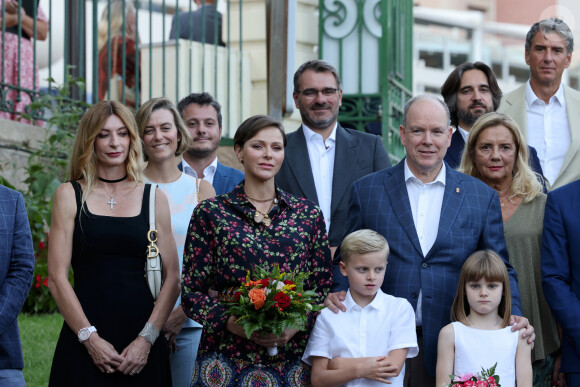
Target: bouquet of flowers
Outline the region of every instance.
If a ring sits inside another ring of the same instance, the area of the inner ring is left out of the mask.
[[[238,318],[236,322],[242,326],[248,338],[256,331],[267,333],[272,333],[278,336],[282,335],[285,329],[291,327],[301,331],[306,330],[307,312],[317,312],[325,307],[314,304],[317,293],[312,290],[304,290],[303,286],[310,273],[281,272],[277,263],[270,272],[267,267],[256,266],[252,272],[248,270],[245,281],[239,288],[230,290],[230,295],[222,299],[228,304],[228,312]],[[268,353],[271,357],[277,354],[277,347],[268,348]]]
[[[450,375],[451,380],[450,384],[443,386],[446,387],[453,387],[457,386],[470,387],[502,387],[499,383],[499,376],[495,374],[495,370],[497,366],[497,362],[494,366],[487,370],[482,368],[481,373],[473,374],[467,373],[463,375]]]

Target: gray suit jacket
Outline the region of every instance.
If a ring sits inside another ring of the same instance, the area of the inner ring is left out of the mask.
[[[170,35],[170,39],[187,39],[195,41],[202,42],[203,36],[202,32],[203,22],[203,18],[205,15],[205,43],[211,44],[215,44],[216,40],[215,35],[215,25],[217,17],[217,25],[218,45],[225,46],[225,43],[222,38],[222,14],[216,11],[216,6],[212,4],[208,4],[192,12],[181,12],[173,18]]]
[[[24,365],[20,340],[17,318],[31,287],[35,261],[29,224],[22,194],[0,185],[0,369],[22,369]]]
[[[351,129],[345,129],[338,123],[336,135],[336,144],[331,205],[331,223],[330,230],[327,230],[330,246],[338,246],[342,240],[344,228],[347,219],[348,203],[353,182],[362,177],[391,166],[388,155],[382,141],[381,137]],[[280,189],[295,195],[306,198],[318,204],[318,198],[316,190],[304,132],[301,126],[297,131],[288,134],[284,162],[276,177],[276,183]]]
[[[562,169],[554,182],[549,182],[552,189],[559,187],[574,181],[580,178],[580,92],[579,92],[564,85],[564,97],[566,101],[566,108],[571,134],[572,141],[564,162]],[[527,113],[525,95],[526,84],[503,96],[498,111],[506,114],[516,121],[527,143],[528,142]]]

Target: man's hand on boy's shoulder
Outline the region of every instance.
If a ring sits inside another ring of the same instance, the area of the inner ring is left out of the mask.
[[[346,297],[346,291],[341,291],[333,293],[329,293],[326,299],[324,300],[323,305],[336,314],[340,311],[345,312],[346,308],[342,303]]]

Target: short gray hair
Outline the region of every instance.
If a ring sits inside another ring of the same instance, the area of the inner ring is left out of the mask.
[[[405,104],[403,117],[402,126],[406,128],[407,120],[408,116],[408,112],[412,104],[418,101],[423,100],[430,100],[437,101],[443,108],[446,114],[447,120],[447,127],[451,126],[450,116],[450,112],[448,107],[446,103],[442,100],[436,96],[429,94],[422,94],[412,98]]]
[[[573,53],[574,44],[573,35],[568,25],[561,19],[556,17],[541,20],[541,21],[534,24],[528,32],[526,38],[525,47],[525,51],[529,52],[531,48],[532,42],[534,37],[538,31],[542,31],[542,33],[546,34],[554,32],[561,36],[565,40],[567,52],[567,54]]]

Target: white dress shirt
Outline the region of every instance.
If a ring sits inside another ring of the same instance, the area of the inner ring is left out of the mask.
[[[467,139],[469,134],[469,132],[462,128],[461,128],[458,124],[457,129],[462,137],[465,143],[467,143]]]
[[[310,129],[303,124],[303,130],[306,141],[309,156],[319,205],[322,211],[326,225],[327,234],[330,230],[331,218],[332,187],[336,145],[336,124],[328,138],[324,141],[322,135]]]
[[[536,149],[544,174],[548,181],[553,184],[561,170],[569,148],[571,143],[571,133],[567,115],[565,97],[562,84],[556,93],[552,96],[547,104],[536,96],[531,87],[529,80],[526,85],[525,95],[527,114],[527,123],[528,143]]]
[[[326,307],[317,318],[302,359],[306,363],[311,365],[313,356],[322,357],[330,359],[337,357],[352,358],[383,356],[396,349],[409,348],[407,358],[417,357],[418,349],[413,308],[406,299],[385,294],[379,289],[374,299],[370,304],[363,308],[355,303],[349,290],[343,303],[346,308],[346,312],[333,313]],[[365,379],[356,379],[346,384],[346,386],[385,386],[385,384]],[[405,368],[404,365],[398,377],[386,379],[392,382],[391,386],[403,386]]]
[[[204,169],[204,176],[203,180],[208,181],[213,187],[213,180],[216,172],[218,161],[217,156],[210,165]],[[198,177],[196,171],[188,164],[184,158],[182,161],[183,172],[190,176],[191,176],[197,179]]]
[[[406,186],[410,203],[414,224],[419,240],[423,255],[425,257],[435,242],[437,236],[445,187],[446,171],[445,163],[442,163],[442,167],[434,181],[429,183],[424,183],[413,174],[409,167],[406,158],[404,169]],[[418,298],[416,313],[416,322],[417,326],[422,326],[422,289]]]

